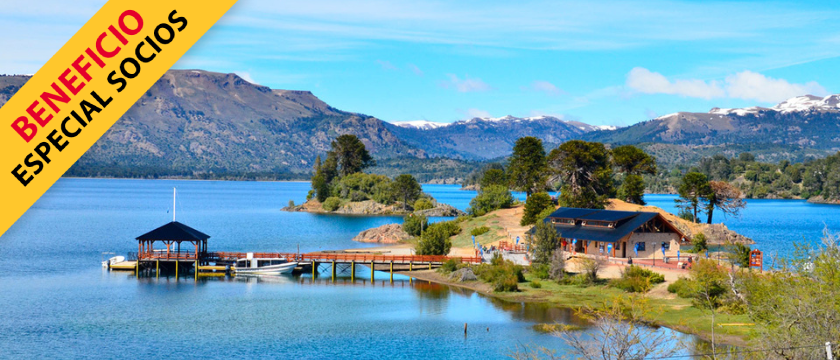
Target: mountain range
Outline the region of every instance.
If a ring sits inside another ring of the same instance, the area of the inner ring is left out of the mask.
[[[565,121],[553,116],[542,116],[521,118],[508,115],[500,118],[477,118],[449,123],[437,123],[425,121],[398,122],[388,125],[390,130],[407,143],[423,150],[431,156],[452,157],[469,160],[485,160],[504,157],[510,154],[516,139],[526,136],[535,136],[541,138],[547,147],[555,147],[565,141],[578,138],[587,133],[601,130],[602,128],[578,122]]]
[[[329,150],[331,140],[341,134],[351,133],[359,136],[374,156],[387,166],[387,173],[398,173],[400,168],[423,169],[430,176],[444,176],[448,166],[462,173],[484,161],[500,159],[509,155],[516,140],[523,136],[536,136],[543,140],[548,150],[567,140],[580,139],[616,144],[638,144],[653,154],[665,165],[684,164],[715,153],[734,154],[749,150],[762,160],[788,159],[794,161],[823,156],[840,150],[840,95],[821,97],[807,95],[793,98],[769,108],[715,109],[705,113],[679,112],[620,128],[596,126],[551,116],[523,117],[477,118],[449,123],[419,121],[390,123],[368,115],[343,111],[330,106],[308,91],[276,90],[249,82],[236,75],[196,70],[170,70],[80,159],[68,174],[79,176],[178,176],[201,177],[209,174],[254,177],[276,177],[279,173],[303,178],[310,171],[315,157]],[[0,107],[28,80],[29,76],[0,76]],[[438,158],[454,159],[441,162]]]

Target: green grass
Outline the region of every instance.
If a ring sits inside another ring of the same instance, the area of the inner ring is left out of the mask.
[[[493,242],[504,239],[504,236],[499,235],[496,233],[504,228],[498,225],[500,221],[498,215],[491,213],[480,217],[477,217],[464,221],[459,224],[462,228],[462,232],[451,239],[453,247],[465,247],[470,248],[473,246],[472,239],[470,232],[472,229],[483,226],[490,228],[490,231],[476,237],[476,241],[482,244]]]
[[[613,288],[606,285],[583,286],[573,285],[561,285],[553,281],[543,280],[540,288],[536,289],[525,283],[520,287],[521,293],[500,293],[500,297],[518,301],[527,300],[547,303],[576,309],[584,307],[600,307],[607,301],[620,297],[632,296],[631,294],[619,289]],[[653,323],[673,328],[683,332],[697,334],[708,337],[711,329],[711,315],[709,311],[693,307],[691,300],[681,298],[671,299],[649,298],[650,311],[648,320]],[[754,334],[752,326],[719,326],[719,324],[734,323],[744,323],[748,324],[754,322],[746,315],[731,315],[718,312],[715,317],[716,326],[715,333],[722,336],[735,337],[743,341],[749,340]],[[530,274],[526,274],[526,282],[534,280]]]

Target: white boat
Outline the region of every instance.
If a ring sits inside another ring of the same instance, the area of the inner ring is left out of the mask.
[[[102,267],[107,268],[111,265],[114,264],[120,263],[125,261],[125,257],[123,256],[114,256],[105,261],[102,261]]]
[[[273,275],[288,274],[292,272],[298,264],[297,262],[290,262],[286,259],[282,258],[257,258],[253,257],[253,253],[248,253],[246,258],[237,260],[232,269],[235,273],[245,275],[249,274],[254,275]]]

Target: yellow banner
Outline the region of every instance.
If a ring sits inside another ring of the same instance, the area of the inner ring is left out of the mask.
[[[206,32],[237,0],[147,0],[141,1],[111,0],[88,21],[0,110],[0,152],[0,236],[21,216]]]

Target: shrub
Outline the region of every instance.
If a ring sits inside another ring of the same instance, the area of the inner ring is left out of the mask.
[[[454,271],[458,270],[459,265],[460,261],[456,259],[450,259],[443,263],[439,269],[440,272],[445,273],[450,273]]]
[[[553,203],[548,193],[544,192],[533,193],[527,198],[524,209],[523,216],[520,222],[521,226],[529,225],[535,223],[540,213],[547,209],[554,209]]]
[[[741,243],[737,243],[733,245],[732,244],[731,260],[733,263],[743,268],[749,267],[750,247]]]
[[[413,207],[415,211],[425,210],[427,209],[431,209],[435,206],[434,205],[429,199],[425,198],[421,198],[416,201],[415,202]]]
[[[494,253],[492,258],[491,259],[491,265],[496,266],[497,266],[501,265],[504,261],[504,260],[503,256],[500,253],[496,252],[498,253]]]
[[[550,265],[546,264],[533,264],[530,268],[530,273],[538,279],[550,279]]]
[[[481,189],[476,197],[471,200],[468,212],[473,215],[480,216],[501,208],[509,208],[513,203],[514,199],[507,187],[499,185],[493,185]]]
[[[367,195],[359,191],[353,190],[355,191],[351,191],[350,196],[350,200],[354,202],[358,202],[367,200],[368,199]]]
[[[647,269],[632,265],[622,270],[621,278],[610,281],[610,285],[628,292],[644,293],[649,291],[654,284],[658,284],[665,281],[664,276]]]
[[[707,239],[704,233],[698,233],[692,238],[693,249],[692,251],[696,253],[700,253],[706,250],[708,250],[708,246]]]
[[[490,231],[490,228],[485,226],[481,226],[471,230],[471,235],[475,236],[479,236]]]
[[[459,216],[453,220],[450,220],[456,223],[461,223],[465,221],[469,220],[473,217],[469,215],[461,215],[463,216]]]
[[[341,201],[342,200],[337,197],[329,197],[322,203],[322,208],[328,211],[334,211],[338,209],[341,205]]]
[[[690,280],[686,278],[680,278],[676,281],[668,286],[667,291],[671,293],[675,294],[682,298],[693,298],[696,292],[695,288],[695,284]]]
[[[402,227],[405,232],[412,236],[420,236],[423,230],[428,228],[428,220],[425,216],[419,215],[408,215],[403,218],[403,223]]]
[[[725,268],[721,267],[714,261],[701,259],[692,268],[690,274],[690,278],[681,278],[668,286],[668,291],[674,293],[683,298],[692,299],[695,306],[702,308],[717,307],[731,303],[726,295],[730,293],[728,282],[728,272]]]
[[[568,276],[564,278],[560,281],[560,284],[568,285],[572,285],[583,286],[590,285],[589,279],[586,274],[580,273],[572,276]]]
[[[431,225],[430,226],[430,227],[437,226],[443,228],[449,235],[447,236],[453,236],[458,234],[461,232],[461,228],[456,221],[444,221],[442,222],[435,223]]]
[[[549,275],[551,279],[559,282],[563,280],[566,276],[566,258],[562,251],[556,251],[552,254],[550,262]]]
[[[542,287],[541,283],[540,281],[535,279],[536,280],[532,280],[530,285],[531,285],[532,288],[538,289]]]
[[[516,265],[512,262],[503,260],[499,257],[494,256],[494,261],[489,264],[484,264],[473,267],[474,273],[483,281],[493,285],[494,291],[518,291],[518,283],[525,281],[522,266]]]
[[[416,251],[418,255],[445,255],[449,253],[452,245],[449,237],[452,236],[450,226],[446,225],[453,222],[441,222],[430,225],[423,233],[416,247]],[[457,223],[453,225],[457,228]]]
[[[512,274],[505,274],[504,276],[500,276],[493,283],[494,291],[499,292],[513,292],[518,291],[518,282],[516,276]]]
[[[597,282],[598,278],[598,274],[602,268],[606,265],[606,260],[600,256],[595,258],[582,258],[579,264],[580,268],[581,274],[585,276],[588,283],[593,284]]]
[[[291,208],[295,207],[295,204],[294,200],[289,200],[288,207]]]

